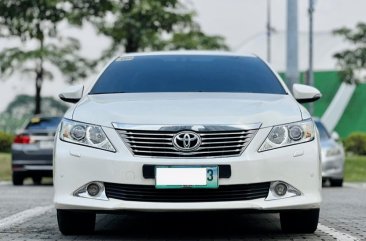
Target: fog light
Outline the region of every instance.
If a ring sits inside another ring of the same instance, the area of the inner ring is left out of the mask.
[[[301,191],[297,189],[288,183],[287,183],[283,181],[274,181],[272,182],[271,182],[269,190],[268,195],[265,200],[268,201],[281,199],[293,197],[300,196],[302,195]]]
[[[90,196],[94,196],[98,195],[99,191],[100,193],[100,188],[98,184],[94,183],[90,183],[87,187],[87,191]]]
[[[279,196],[284,196],[286,194],[287,190],[287,185],[283,183],[279,183],[275,185],[274,189],[275,193]]]
[[[109,200],[107,196],[106,195],[105,190],[104,183],[99,181],[93,181],[86,184],[74,191],[73,195],[79,197],[95,199],[102,200]]]

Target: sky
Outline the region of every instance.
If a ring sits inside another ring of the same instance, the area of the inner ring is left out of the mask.
[[[183,0],[183,2],[197,11],[196,19],[204,31],[209,34],[222,35],[226,40],[232,51],[256,53],[264,58],[265,40],[266,12],[267,0]],[[331,58],[332,51],[336,51],[341,47],[342,41],[333,39],[329,33],[334,29],[345,26],[354,27],[357,22],[366,22],[366,0],[315,0],[314,29],[316,33],[315,46],[316,58],[320,58],[324,55],[328,56],[319,66],[326,62],[326,67]],[[286,0],[271,0],[271,18],[272,26],[278,33],[274,38],[274,49],[273,53],[275,61],[274,68],[280,71],[283,65],[285,52],[284,43],[286,27]],[[80,29],[70,29],[65,25],[60,27],[63,34],[75,37],[81,40],[83,56],[96,59],[104,48],[108,46],[109,40],[101,36],[97,36],[92,27],[88,25]],[[17,74],[5,81],[0,75],[0,111],[4,110],[9,102],[18,94],[34,94],[34,80],[30,79],[24,75]],[[57,96],[60,91],[67,86],[60,74],[55,73],[55,79],[44,83],[42,94],[46,96]],[[299,34],[306,34],[308,27],[308,0],[298,0]],[[300,60],[300,65],[306,64],[306,44],[302,39],[307,40],[305,35],[300,40]],[[13,40],[0,39],[0,50],[7,47],[17,46],[18,43]],[[83,82],[88,86],[97,77],[93,75]],[[332,41],[333,47],[326,52],[320,52]],[[277,48],[276,41],[280,41],[281,47]],[[329,34],[327,38],[320,38],[325,34]],[[314,64],[317,65],[317,59]]]

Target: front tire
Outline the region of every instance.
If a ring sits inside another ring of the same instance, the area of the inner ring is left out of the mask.
[[[23,185],[24,180],[24,176],[20,173],[16,172],[13,172],[12,175],[12,179],[13,185],[18,186]]]
[[[330,182],[331,186],[336,187],[342,187],[343,185],[343,178],[341,179],[331,179]]]
[[[318,223],[319,219],[319,209],[313,209],[309,210],[298,210],[284,211],[280,213],[280,218],[282,231],[288,233],[314,233],[317,228]]]
[[[81,212],[69,210],[57,210],[57,219],[60,232],[65,235],[89,234],[93,232],[95,227],[95,222],[96,214],[92,212]]]
[[[42,180],[42,177],[38,176],[34,176],[33,178],[32,176],[33,183],[36,185],[40,185]]]

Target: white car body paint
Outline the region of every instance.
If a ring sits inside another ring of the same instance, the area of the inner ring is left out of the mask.
[[[262,152],[258,152],[273,126],[301,121],[310,118],[309,114],[290,94],[283,81],[278,79],[286,91],[286,95],[238,93],[141,93],[86,95],[65,114],[65,118],[101,126],[107,137],[115,148],[115,153],[61,141],[58,134],[55,141],[54,174],[54,182],[55,190],[54,201],[57,209],[93,210],[101,211],[122,210],[157,211],[187,211],[243,209],[268,210],[316,209],[320,207],[321,197],[321,172],[318,136],[312,141]],[[179,165],[193,166],[200,165],[220,165],[225,164],[231,166],[231,178],[219,178],[219,185],[249,184],[265,182],[280,181],[286,182],[300,191],[302,195],[282,199],[267,201],[263,198],[243,201],[189,202],[153,202],[127,201],[110,198],[106,201],[73,196],[74,191],[91,181],[140,185],[155,185],[155,180],[143,178],[142,169],[144,164],[157,165]],[[207,158],[153,158],[133,155],[112,125],[113,122],[136,125],[245,125],[261,123],[260,127],[243,153],[239,156]],[[192,52],[171,52],[161,54],[192,54]],[[227,53],[205,53],[203,54],[228,55]],[[135,54],[123,56],[138,56],[147,54]],[[202,53],[193,52],[198,55]]]
[[[237,93],[130,93],[126,94],[88,95],[77,106],[74,112],[73,119],[83,122],[96,124],[107,127],[112,127],[111,122],[122,122],[126,124],[173,124],[171,125],[188,124],[249,124],[261,122],[263,127],[267,127],[281,124],[294,122],[303,120],[298,105],[289,95],[284,95]],[[104,113],[108,109],[108,115],[97,115],[97,113]],[[208,108],[208,106],[213,106],[216,108]]]

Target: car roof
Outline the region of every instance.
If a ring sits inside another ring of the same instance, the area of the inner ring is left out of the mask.
[[[313,117],[311,118],[315,121],[313,122],[318,122],[322,123],[321,119],[318,117]]]
[[[35,115],[31,117],[31,119],[34,118],[46,119],[47,118],[62,118],[62,116],[57,115],[51,116],[53,115],[45,115],[41,114],[39,115]]]
[[[258,58],[259,57],[253,54],[240,54],[227,51],[210,51],[190,50],[180,50],[176,51],[157,51],[149,52],[129,53],[124,53],[119,56],[127,57],[130,56],[130,57],[141,56],[155,56],[176,55],[193,55],[208,56],[206,55],[215,56],[222,56],[243,57],[254,57]]]

